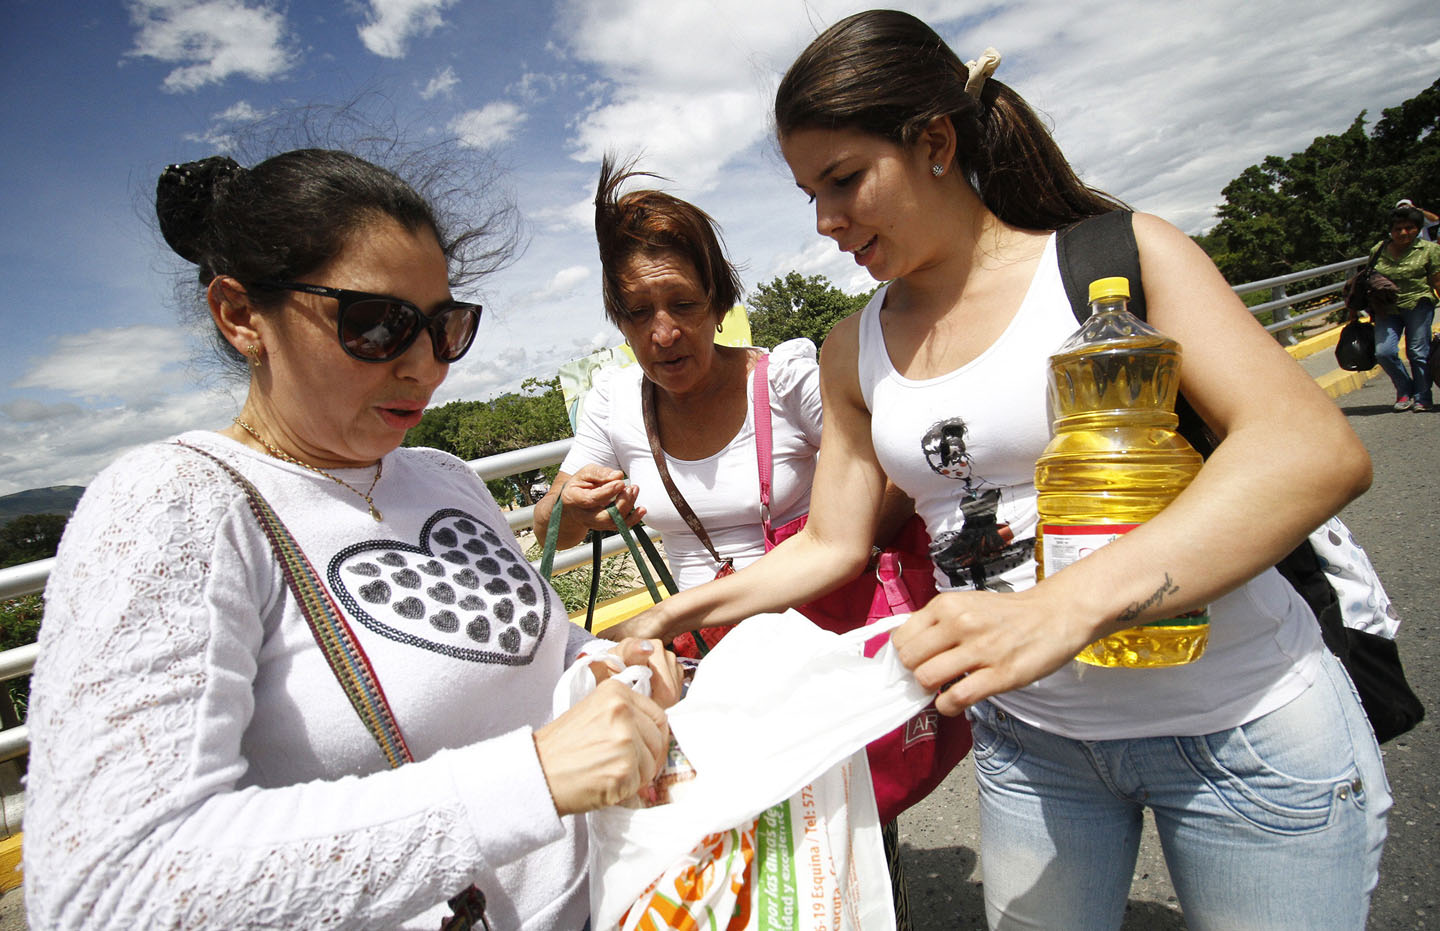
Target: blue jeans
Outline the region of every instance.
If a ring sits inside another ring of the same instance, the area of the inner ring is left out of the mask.
[[[1435,306],[1432,299],[1423,299],[1413,307],[1372,317],[1375,327],[1377,361],[1395,386],[1397,397],[1409,397],[1428,406],[1432,406],[1432,386],[1430,378],[1429,349]],[[1402,330],[1405,336],[1406,352],[1410,366],[1408,371],[1399,357],[1399,344]]]
[[[991,929],[1119,929],[1139,849],[1143,807],[1152,809],[1171,878],[1189,929],[1266,930],[1363,929],[1378,871],[1391,798],[1378,747],[1353,687],[1339,662],[1326,653],[1323,673],[1309,689],[1284,707],[1240,727],[1202,736],[1081,741],[1060,737],[1021,722],[985,701],[970,709],[982,828],[981,858],[987,915]]]

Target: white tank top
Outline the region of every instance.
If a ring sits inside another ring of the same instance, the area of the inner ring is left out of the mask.
[[[1052,235],[1021,306],[1004,332],[974,360],[934,379],[914,380],[901,376],[890,362],[878,316],[888,289],[881,288],[861,313],[858,355],[860,386],[871,415],[871,433],[878,459],[891,480],[913,497],[930,534],[940,590],[1020,591],[1035,585],[1035,463],[1051,436],[1046,394],[1047,358],[1078,326],[1062,285]],[[1109,670],[1073,662],[1034,684],[996,697],[995,703],[1030,724],[1079,740],[1208,733],[1242,724],[1289,702],[1315,680],[1323,644],[1309,608],[1275,570],[1269,570],[1212,605],[1210,643],[1201,659],[1184,667],[1150,670]]]

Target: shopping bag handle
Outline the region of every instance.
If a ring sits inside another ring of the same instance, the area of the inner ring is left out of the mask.
[[[669,594],[674,595],[678,589],[672,574],[641,523],[637,523],[633,529],[628,526],[616,506],[612,504],[606,509],[625,543],[654,602],[659,603],[663,597],[650,570],[651,566]],[[564,484],[556,496],[544,543],[539,571],[547,582],[551,580],[554,560],[558,547],[559,531],[562,517]],[[592,571],[585,626],[586,631],[592,631],[594,612],[598,598],[602,535],[591,530],[592,552]]]

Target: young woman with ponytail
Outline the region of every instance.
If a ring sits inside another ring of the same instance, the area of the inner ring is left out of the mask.
[[[630,632],[663,637],[812,599],[864,565],[887,477],[913,498],[930,531],[941,594],[893,634],[902,659],[947,713],[971,716],[981,805],[984,894],[991,927],[1117,928],[1122,920],[1146,807],[1152,810],[1178,897],[1190,928],[1362,928],[1376,879],[1390,798],[1376,742],[1344,671],[1324,647],[1307,606],[1269,567],[1370,483],[1369,457],[1339,411],[1250,315],[1202,251],[1174,226],[1144,213],[1133,216],[1149,320],[1183,345],[1182,390],[1221,442],[1196,479],[1164,513],[1043,582],[1035,582],[1035,462],[1049,439],[1045,360],[1077,326],[1056,265],[1055,230],[1120,206],[1079,180],[1030,108],[1012,89],[988,76],[999,55],[966,65],[926,24],[905,13],[871,10],[827,28],[796,60],[778,88],[774,111],[780,146],[798,187],[815,203],[817,229],[884,285],[864,310],[834,327],[820,356],[825,425],[807,529],[737,575],[671,598],[639,618]],[[1078,651],[1104,634],[1210,605],[1209,650],[1189,666],[1150,670],[1100,669],[1071,661]],[[1283,488],[1254,480],[1261,470],[1288,476]]]

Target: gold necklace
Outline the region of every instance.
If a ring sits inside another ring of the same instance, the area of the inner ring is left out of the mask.
[[[381,476],[383,468],[383,459],[377,460],[375,476],[368,490],[363,493],[342,479],[320,468],[300,460],[275,447],[260,436],[256,430],[238,417],[232,421],[260,443],[271,455],[325,477],[345,487],[363,499],[368,504],[370,516],[377,522],[384,520],[373,502],[372,493]]]

